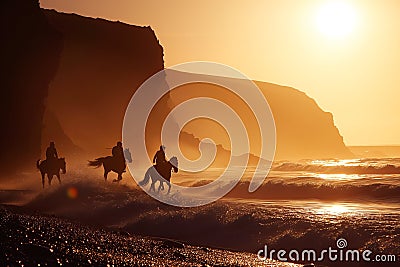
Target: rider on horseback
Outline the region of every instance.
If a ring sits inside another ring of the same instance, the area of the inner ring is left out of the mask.
[[[160,173],[162,176],[163,165],[164,167],[166,162],[167,162],[165,154],[165,146],[161,145],[159,150],[156,153],[153,158],[153,163],[155,163],[155,167],[158,173]]]
[[[118,141],[116,147],[115,145],[112,149],[112,156],[103,157],[97,158],[93,161],[89,161],[89,166],[91,166],[97,168],[101,166],[105,167],[104,168],[104,178],[106,182],[108,174],[111,170],[112,171],[118,174],[118,178],[114,180],[114,182],[118,182],[118,181],[122,180],[122,173],[124,173],[126,168],[126,166],[123,147],[122,146],[122,142]]]
[[[115,161],[115,162],[119,168],[119,169],[124,170],[125,170],[126,166],[125,160],[124,153],[122,145],[122,142],[118,141],[116,147],[115,145],[112,149],[112,155]]]
[[[48,148],[46,150],[46,161],[49,162],[53,162],[57,160],[58,159],[58,155],[57,151],[55,147],[55,143],[54,142],[50,142],[50,144]]]
[[[46,173],[47,174],[49,185],[51,184],[52,179],[54,175],[57,176],[59,182],[61,185],[60,170],[62,170],[62,173],[66,174],[66,163],[65,158],[58,158],[58,154],[54,142],[50,142],[49,146],[46,150],[46,160],[42,161],[42,163],[39,159],[36,164],[37,168],[40,170],[42,178],[42,185],[44,189],[45,177]]]
[[[161,145],[159,150],[156,153],[153,158],[153,163],[156,163],[156,166],[160,166],[166,162],[165,150],[165,146]]]

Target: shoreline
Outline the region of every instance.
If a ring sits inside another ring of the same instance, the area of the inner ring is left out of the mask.
[[[264,262],[260,261],[255,254],[191,245],[184,242],[163,238],[149,237],[134,235],[124,231],[117,231],[101,227],[91,226],[52,215],[45,215],[19,207],[11,205],[0,205],[1,228],[4,230],[0,247],[3,255],[0,259],[0,266],[30,266],[34,265],[65,266],[179,266],[303,266],[296,264],[268,260]]]

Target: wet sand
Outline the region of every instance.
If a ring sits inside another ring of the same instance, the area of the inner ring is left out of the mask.
[[[255,254],[231,251],[190,245],[177,241],[167,239],[136,236],[123,231],[113,231],[108,229],[86,225],[58,217],[29,212],[20,207],[2,205],[0,209],[0,226],[2,230],[0,234],[0,266],[302,266],[293,264],[273,261],[261,262]]]

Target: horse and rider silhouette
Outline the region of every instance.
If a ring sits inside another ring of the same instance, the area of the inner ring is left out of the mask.
[[[42,161],[39,159],[36,163],[36,165],[39,170],[41,174],[42,180],[42,186],[44,189],[45,185],[45,176],[47,173],[48,182],[49,186],[51,185],[51,181],[55,175],[58,179],[60,185],[61,184],[60,171],[60,169],[64,175],[66,172],[66,163],[65,158],[58,158],[58,154],[54,142],[50,142],[49,146],[46,150],[46,159]]]
[[[143,180],[138,184],[141,186],[146,186],[151,179],[152,182],[149,190],[155,192],[155,184],[159,182],[158,192],[164,189],[164,182],[166,182],[168,186],[168,193],[170,193],[171,185],[170,181],[172,172],[178,173],[178,158],[172,157],[168,162],[165,155],[165,148],[162,144],[153,159],[154,165],[149,168],[146,172]],[[132,160],[132,157],[129,149],[123,149],[122,142],[119,141],[112,149],[112,156],[103,157],[97,158],[93,161],[89,161],[88,165],[97,168],[103,166],[104,170],[104,178],[107,182],[108,173],[112,171],[118,174],[118,178],[113,180],[114,182],[118,182],[122,180],[122,175],[126,170],[126,161],[131,164]],[[58,178],[59,183],[61,184],[60,171],[64,174],[66,173],[66,163],[65,158],[58,158],[58,154],[54,142],[50,142],[50,144],[46,151],[46,159],[42,161],[38,160],[36,164],[41,173],[42,179],[42,186],[45,187],[45,177],[47,173],[49,187],[54,176]]]
[[[150,187],[150,191],[155,191],[155,185],[158,180],[159,184],[158,193],[160,190],[164,190],[164,182],[166,182],[168,186],[168,193],[170,192],[171,186],[170,182],[171,176],[171,172],[178,172],[178,161],[176,157],[172,157],[170,161],[166,161],[165,151],[165,147],[160,145],[160,150],[157,151],[152,162],[156,164],[152,166],[146,171],[143,181],[139,183],[140,186],[144,186],[148,184],[151,177],[152,183]],[[130,163],[132,162],[131,155],[129,149],[123,150],[121,142],[117,142],[117,145],[112,148],[112,156],[103,157],[97,158],[93,161],[89,161],[89,166],[97,168],[103,166],[104,170],[104,178],[107,182],[108,173],[112,171],[118,174],[118,178],[113,181],[118,182],[122,180],[122,175],[126,170],[126,166],[125,159]]]
[[[166,182],[169,188],[167,193],[170,194],[171,185],[170,181],[171,177],[171,172],[178,173],[178,161],[177,157],[173,157],[168,161],[166,160],[165,153],[165,147],[162,145],[155,155],[152,162],[156,165],[151,166],[146,172],[143,180],[139,184],[141,187],[146,186],[149,182],[151,177],[152,182],[149,191],[155,191],[155,185],[157,181],[159,181],[158,194],[162,190],[164,190],[164,186],[163,183]]]
[[[129,163],[132,162],[131,155],[128,148],[125,152],[122,146],[122,142],[118,141],[116,145],[112,149],[112,156],[103,157],[97,158],[93,161],[89,161],[88,165],[92,167],[98,168],[103,166],[104,170],[104,178],[107,182],[108,173],[112,171],[118,174],[117,179],[114,179],[114,182],[118,182],[122,180],[122,175],[126,170],[126,162],[125,155],[129,156],[128,161]]]

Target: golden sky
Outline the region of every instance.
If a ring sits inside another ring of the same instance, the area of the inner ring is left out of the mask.
[[[229,65],[241,71],[252,79],[291,86],[305,92],[311,97],[325,110],[333,113],[335,121],[347,145],[381,145],[400,144],[400,1],[392,0],[325,1],[321,0],[251,0],[247,1],[221,0],[186,1],[182,0],[160,1],[149,0],[143,1],[119,0],[40,0],[42,7],[69,13],[120,21],[137,25],[151,25],[164,48],[166,67],[193,60],[213,61]]]

